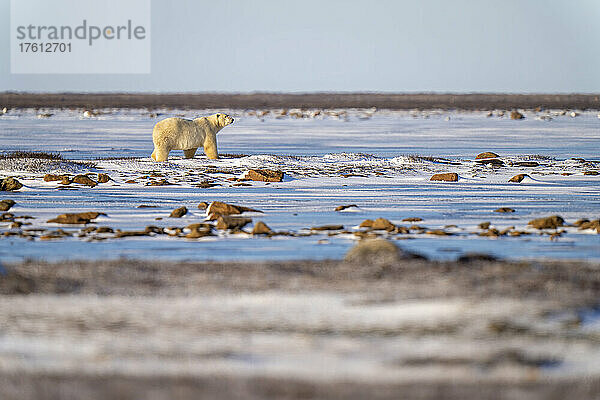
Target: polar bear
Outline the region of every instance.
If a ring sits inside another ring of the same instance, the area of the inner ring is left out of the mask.
[[[192,120],[180,118],[168,118],[160,121],[154,126],[153,135],[154,150],[151,156],[155,161],[166,161],[171,150],[183,150],[185,158],[193,158],[198,147],[203,147],[206,156],[211,159],[218,159],[216,134],[224,127],[233,123],[234,119],[226,114],[218,113],[206,117],[202,117]]]

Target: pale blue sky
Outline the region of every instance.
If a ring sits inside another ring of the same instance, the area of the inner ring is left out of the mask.
[[[555,1],[551,0],[426,0],[422,1],[380,0],[305,0],[301,1],[259,0],[200,1],[196,0],[152,1],[152,73],[145,75],[22,75],[10,73],[9,46],[9,0],[0,0],[0,90],[39,91],[114,91],[157,92],[206,91],[229,92],[271,91],[474,92],[600,92],[600,0]]]

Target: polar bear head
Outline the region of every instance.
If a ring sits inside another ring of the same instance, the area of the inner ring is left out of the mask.
[[[220,113],[218,113],[214,115],[214,116],[218,126],[223,127],[224,127],[233,123],[234,119],[230,116],[226,114]]]

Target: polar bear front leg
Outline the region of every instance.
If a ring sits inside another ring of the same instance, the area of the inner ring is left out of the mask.
[[[206,155],[209,159],[218,159],[217,143],[216,139],[216,135],[213,133],[211,134],[207,134],[207,135],[205,139],[203,148]]]
[[[160,162],[166,161],[168,157],[169,151],[168,149],[156,147],[153,154],[154,156],[154,160]]]
[[[184,157],[190,159],[188,158],[193,158],[197,150],[197,148],[193,148],[191,149],[183,150],[184,154]]]

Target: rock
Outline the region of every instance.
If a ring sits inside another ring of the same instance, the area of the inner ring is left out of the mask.
[[[77,175],[72,179],[72,183],[75,183],[91,187],[93,187],[97,186],[97,182],[96,182],[87,176],[85,175]]]
[[[136,208],[140,209],[145,208],[158,208],[158,206],[154,205],[147,205],[143,204],[136,207]]]
[[[593,176],[596,176],[600,174],[598,171],[585,171],[584,170],[583,175]]]
[[[358,206],[354,204],[350,204],[352,205],[342,205],[335,208],[335,211],[342,211],[349,208],[358,208]]]
[[[103,173],[99,173],[98,176],[98,183],[106,183],[110,181],[111,179],[108,175]]]
[[[440,181],[453,182],[457,182],[458,180],[458,174],[456,173],[442,173],[438,174],[434,174],[430,179],[430,181]]]
[[[191,238],[191,239],[203,237],[208,236],[213,236],[212,229],[212,225],[205,223],[195,223],[187,226],[186,228],[190,230],[190,232],[186,234],[186,238]]]
[[[53,219],[48,220],[47,223],[72,224],[86,224],[101,215],[105,215],[107,214],[96,212],[84,212],[80,213],[68,213],[62,214]]]
[[[180,218],[187,214],[188,210],[185,206],[182,206],[172,211],[169,217],[174,218]]]
[[[240,229],[253,221],[249,218],[238,217],[224,216],[219,216],[216,224],[216,228],[220,230],[233,229]]]
[[[0,211],[7,211],[15,204],[16,204],[14,200],[6,199],[0,201]]]
[[[586,218],[581,218],[583,219],[579,219],[573,223],[573,225],[578,227],[582,226],[582,225],[590,222],[590,220]]]
[[[498,154],[491,152],[484,152],[479,154],[478,154],[475,159],[481,159],[494,158],[498,158],[499,156]]]
[[[219,186],[219,184],[218,183],[214,183],[214,181],[205,180],[193,186],[200,188],[209,188],[217,186]]]
[[[275,182],[280,182],[283,180],[284,174],[283,172],[278,170],[260,169],[252,169],[246,172],[245,177],[249,179],[254,181]]]
[[[98,234],[101,233],[112,233],[115,231],[112,228],[108,227],[97,227],[94,232]]]
[[[425,231],[425,234],[440,236],[449,236],[453,235],[452,233],[444,231],[445,230],[439,229],[435,229],[433,230],[429,230]]]
[[[524,119],[525,118],[523,114],[518,111],[515,110],[510,113],[510,118],[514,120]]]
[[[118,230],[115,234],[115,238],[131,237],[142,236],[149,236],[149,233],[145,231],[122,231]]]
[[[384,218],[378,218],[372,222],[371,228],[374,230],[382,230],[391,231],[395,229],[396,227],[392,222]]]
[[[0,191],[15,191],[20,189],[24,186],[16,179],[11,177],[7,177],[0,181]]]
[[[69,184],[72,182],[71,181],[68,175],[60,175],[50,174],[46,174],[43,179],[47,182],[57,181],[61,181],[61,183],[65,184]]]
[[[483,222],[478,225],[478,227],[481,229],[488,229],[490,227],[491,223],[489,222]]]
[[[412,217],[408,218],[405,218],[401,221],[406,222],[418,222],[423,221],[423,219],[418,217]]]
[[[257,222],[254,226],[251,234],[257,235],[262,234],[268,234],[272,233],[272,231],[266,224],[261,221]]]
[[[14,214],[10,213],[2,213],[4,214],[0,214],[0,222],[13,222],[14,220]]]
[[[405,253],[391,241],[379,238],[373,239],[364,239],[348,251],[345,257],[345,261],[347,262],[359,264],[362,266],[388,264],[392,264],[404,258],[411,258],[409,254]]]
[[[529,175],[525,174],[518,174],[510,178],[508,182],[512,182],[519,183],[526,177],[529,177]]]
[[[370,219],[366,219],[358,226],[361,228],[371,228],[372,226],[374,221]]]
[[[207,208],[207,215],[213,214],[220,215],[234,215],[241,214],[244,212],[257,212],[262,213],[262,211],[246,207],[230,204],[225,203],[217,201],[214,201],[209,204]]]
[[[502,207],[495,210],[494,211],[494,212],[505,213],[510,213],[515,212],[515,210],[511,208],[507,207]]]
[[[600,221],[598,218],[597,220],[589,221],[584,222],[579,225],[579,230],[585,230],[587,229],[596,230],[597,233],[600,233]]]
[[[487,159],[475,160],[476,163],[481,164],[487,164],[495,166],[503,166],[504,164],[505,163],[501,160],[496,158],[485,158]]]
[[[198,209],[205,210],[208,208],[208,203],[204,202],[200,202],[198,205]]]
[[[539,229],[555,229],[558,227],[563,226],[564,222],[563,218],[557,215],[547,217],[535,219],[528,222],[528,224],[534,228]]]
[[[536,167],[540,165],[538,162],[532,161],[520,161],[522,162],[517,162],[511,163],[511,166],[520,167]]]
[[[325,231],[336,230],[340,230],[344,229],[344,226],[342,225],[324,225],[322,226],[312,227],[311,230],[316,231]]]

